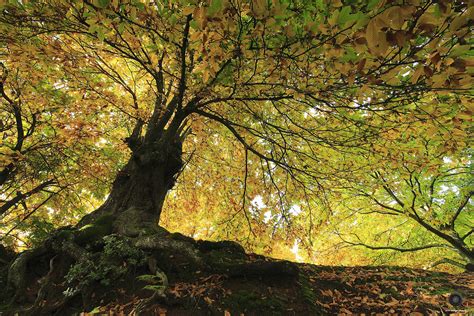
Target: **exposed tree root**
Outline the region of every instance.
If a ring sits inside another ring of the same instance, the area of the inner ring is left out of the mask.
[[[40,289],[38,291],[37,297],[31,309],[32,314],[37,314],[37,313],[40,308],[43,301],[46,297],[49,285],[50,286],[51,286],[53,274],[55,269],[55,265],[54,261],[58,258],[58,254],[52,258],[50,260],[49,264],[50,268],[48,273],[41,279],[40,278],[39,282],[41,285]]]
[[[28,283],[27,274],[27,267],[28,263],[34,259],[39,257],[45,254],[49,251],[49,247],[44,246],[46,245],[42,245],[38,247],[31,250],[28,250],[22,253],[14,260],[9,269],[8,274],[8,285],[13,287],[15,289],[15,293],[13,297],[11,302],[14,303],[20,301],[24,297],[23,295],[26,289]]]
[[[184,241],[165,238],[164,239],[162,235],[157,234],[148,236],[138,237],[135,242],[135,246],[141,249],[148,250],[164,250],[183,254],[191,260],[195,264],[200,267],[204,267],[205,263],[198,250],[190,243]]]
[[[133,315],[141,315],[150,307],[158,303],[159,304],[169,305],[169,301],[166,296],[162,295],[160,295],[157,293],[153,293],[151,297],[141,300],[133,309],[131,313]]]
[[[68,296],[62,296],[58,297],[56,301],[52,302],[48,301],[48,295],[51,290],[53,283],[56,279],[61,278],[59,265],[62,264],[60,262],[59,254],[50,259],[50,268],[48,273],[44,277],[39,280],[40,285],[40,289],[38,291],[37,297],[32,307],[27,310],[24,314],[33,315],[41,315],[48,314],[65,306],[72,297]]]
[[[57,234],[48,239],[39,246],[33,249],[23,252],[14,260],[9,269],[8,274],[8,285],[14,288],[14,295],[11,301],[12,306],[24,303],[27,297],[25,294],[29,285],[34,285],[33,281],[37,282],[39,288],[37,291],[35,300],[31,306],[17,311],[25,314],[36,315],[47,312],[42,305],[46,305],[45,300],[52,286],[53,280],[57,278],[62,279],[65,275],[57,275],[56,268],[56,262],[60,257],[68,257],[76,261],[90,257],[90,253],[74,241],[74,234],[70,233],[64,233],[64,230],[59,230]],[[33,276],[28,270],[29,265],[34,265],[34,261],[39,261],[43,259],[49,260],[49,268],[46,274],[38,279]],[[52,310],[60,308],[68,301],[69,297],[63,297],[53,304],[49,303],[48,310]]]
[[[152,304],[173,304],[167,296],[165,290],[168,285],[168,273],[190,275],[199,270],[214,273],[224,274],[231,278],[276,276],[296,278],[299,269],[292,263],[280,261],[267,261],[263,257],[255,256],[251,260],[239,244],[227,241],[219,242],[197,241],[176,233],[172,234],[161,228],[155,229],[153,234],[130,237],[119,235],[103,235],[103,231],[95,238],[91,238],[81,229],[60,230],[40,246],[22,253],[11,264],[8,275],[9,285],[14,289],[11,312],[33,315],[56,313],[65,309],[72,299],[80,306],[87,306],[97,304],[95,293],[102,285],[102,278],[112,278],[108,284],[114,284],[114,278],[125,277],[127,273],[131,273],[132,280],[137,277],[136,272],[141,271],[137,276],[149,274],[162,280],[162,291],[158,286],[154,288],[154,293],[147,299],[143,299],[135,308],[136,313],[147,310]],[[69,290],[82,282],[81,276],[96,273],[89,285],[91,290],[81,289],[82,298],[78,297],[79,290]],[[139,253],[142,259],[128,262],[122,252]],[[79,280],[71,282],[71,267],[82,271],[78,274]],[[106,271],[101,274],[93,270],[102,264]],[[147,289],[147,283],[142,279],[140,289]],[[109,268],[122,272],[116,274],[107,272]],[[119,243],[113,248],[107,246],[110,242]],[[112,250],[117,251],[108,257],[103,256]],[[30,270],[37,267],[34,273]],[[123,247],[127,247],[123,252]]]

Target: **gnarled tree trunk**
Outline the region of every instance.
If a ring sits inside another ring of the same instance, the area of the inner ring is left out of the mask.
[[[54,257],[69,258],[74,263],[90,261],[95,252],[87,247],[104,237],[116,233],[139,249],[174,248],[186,247],[187,243],[156,242],[156,237],[160,240],[169,233],[161,231],[157,225],[159,220],[166,195],[173,186],[180,171],[183,166],[182,155],[182,143],[184,136],[181,129],[173,126],[179,126],[183,120],[156,133],[156,126],[151,126],[143,138],[141,134],[143,123],[139,121],[130,137],[126,140],[132,152],[130,159],[117,175],[113,183],[111,191],[105,203],[95,211],[85,217],[80,221],[75,229],[66,228],[58,231],[49,238],[39,247],[19,255],[10,266],[8,274],[8,283],[15,292],[12,302],[21,301],[27,291],[29,279],[29,262],[41,260],[51,260],[51,272],[43,278],[47,281],[40,291],[47,291],[49,275],[56,270],[54,262]],[[144,237],[154,236],[153,243]],[[42,302],[34,302],[33,309]],[[193,250],[187,252],[194,254]]]
[[[183,166],[182,155],[182,139],[178,131],[173,133],[165,131],[158,136],[150,137],[150,135],[140,136],[142,123],[138,122],[132,135],[126,140],[133,153],[128,162],[117,175],[113,183],[111,191],[105,203],[94,212],[84,217],[79,223],[79,227],[89,224],[104,216],[113,216],[113,232],[128,235],[138,235],[142,231],[157,225],[167,193],[174,185],[177,176]]]

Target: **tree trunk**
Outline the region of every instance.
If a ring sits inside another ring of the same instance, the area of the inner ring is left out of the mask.
[[[137,137],[127,139],[133,154],[128,162],[117,175],[113,183],[110,195],[102,206],[92,213],[84,217],[79,223],[79,227],[89,224],[104,216],[113,216],[113,231],[129,235],[138,235],[143,229],[157,225],[167,193],[173,186],[177,176],[183,165],[182,158],[182,145],[178,136],[168,137],[164,136],[152,142],[144,143]]]

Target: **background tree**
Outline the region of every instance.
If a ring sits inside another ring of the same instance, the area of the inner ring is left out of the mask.
[[[425,108],[424,119],[404,124],[405,118],[401,119],[398,126],[380,135],[380,145],[366,159],[374,159],[374,165],[349,181],[343,180],[339,191],[341,195],[340,202],[335,208],[348,218],[342,221],[337,233],[343,241],[352,246],[361,246],[375,250],[389,250],[403,252],[419,251],[436,248],[445,248],[438,256],[449,256],[440,261],[436,257],[426,261],[433,265],[448,263],[463,267],[467,264],[472,264],[472,219],[470,215],[472,207],[472,153],[467,142],[472,116],[469,111],[452,104],[449,108],[433,107],[428,102],[420,107]],[[377,162],[384,162],[384,168],[376,168]],[[450,103],[450,98],[442,97],[444,103]],[[378,223],[377,227],[371,227],[374,223]]]
[[[355,246],[362,246],[375,250],[391,250],[403,252],[418,251],[433,248],[447,248],[451,250],[451,255],[458,254],[453,258],[446,258],[434,261],[432,267],[442,263],[450,263],[463,268],[468,264],[468,269],[472,264],[472,217],[468,216],[472,208],[472,175],[471,166],[458,166],[446,157],[447,163],[436,171],[427,172],[426,170],[419,171],[406,168],[403,174],[388,173],[381,171],[373,174],[373,182],[365,182],[363,187],[359,187],[357,195],[364,201],[357,208],[352,208],[356,214],[382,214],[389,222],[389,228],[384,228],[379,237],[385,236],[386,245],[380,246],[365,242],[354,232],[350,233],[356,238],[347,239],[341,236],[346,243]],[[413,221],[415,225],[410,231],[408,221]],[[393,221],[386,217],[400,217],[400,220]],[[393,232],[398,229],[403,233]]]

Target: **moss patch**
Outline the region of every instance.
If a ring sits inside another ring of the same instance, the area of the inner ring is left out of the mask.
[[[241,290],[235,293],[228,297],[224,301],[224,306],[228,306],[232,313],[233,312],[239,313],[251,311],[254,312],[264,312],[273,315],[282,315],[285,309],[286,305],[284,299],[277,297],[270,297],[262,296],[260,293],[254,292],[250,289],[246,290]]]

